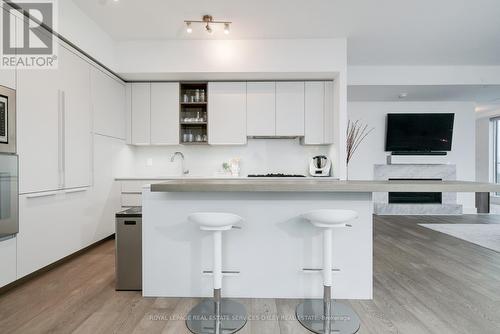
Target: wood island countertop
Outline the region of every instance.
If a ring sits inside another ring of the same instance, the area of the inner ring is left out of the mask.
[[[151,184],[151,191],[154,192],[500,192],[500,184],[485,183],[468,181],[447,181],[417,180],[413,181],[403,180],[380,181],[368,180],[358,180],[346,181],[334,179],[306,178],[247,178],[225,179],[174,179]]]

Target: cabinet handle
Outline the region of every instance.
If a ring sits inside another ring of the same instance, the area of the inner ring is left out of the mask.
[[[124,221],[124,225],[136,225],[136,221]]]
[[[66,137],[65,138],[66,132],[65,122],[66,116],[66,98],[65,91],[62,91],[62,110],[61,114],[62,120],[62,142],[61,140],[62,149],[61,151],[62,155],[61,159],[62,165],[62,174],[61,172],[62,178],[62,185],[64,188],[65,184],[65,157],[66,141],[65,143]]]
[[[64,133],[64,102],[65,104],[64,98],[63,91],[59,89],[58,92],[58,152],[58,162],[59,184],[60,188],[64,188],[64,147],[64,140],[65,142]]]
[[[81,188],[69,189],[65,190],[65,193],[75,193],[87,191],[87,190],[86,186],[85,188]]]
[[[57,195],[58,193],[57,191],[53,191],[51,192],[35,193],[26,195],[26,198],[30,199],[33,198],[37,198],[53,196]]]

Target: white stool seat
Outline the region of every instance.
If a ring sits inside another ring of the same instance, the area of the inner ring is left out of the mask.
[[[346,227],[348,222],[358,217],[357,212],[351,210],[337,209],[324,209],[320,210],[316,210],[303,214],[302,217],[307,220],[316,227],[329,228],[342,227]]]
[[[240,216],[233,214],[229,213],[207,212],[198,212],[200,213],[195,213],[188,216],[189,220],[200,225],[200,229],[205,230],[218,230],[222,231],[231,229],[235,225],[243,220]]]

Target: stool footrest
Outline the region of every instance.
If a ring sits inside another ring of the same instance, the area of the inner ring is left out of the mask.
[[[222,275],[225,276],[238,276],[240,273],[240,271],[222,271]],[[211,276],[213,275],[213,271],[209,271],[207,270],[208,271],[203,271],[202,274],[206,276]]]

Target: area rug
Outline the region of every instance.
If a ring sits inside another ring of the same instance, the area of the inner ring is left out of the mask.
[[[424,227],[470,242],[495,251],[500,252],[500,224],[418,224]]]

